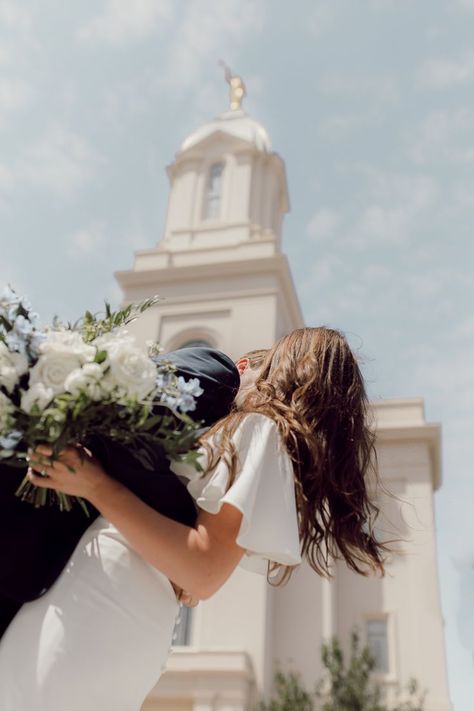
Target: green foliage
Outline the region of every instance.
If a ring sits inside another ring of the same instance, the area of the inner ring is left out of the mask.
[[[405,694],[405,699],[399,701],[392,711],[423,711],[426,692],[421,690],[416,679],[411,678],[408,683]]]
[[[322,658],[323,664],[328,674],[328,678],[319,683],[316,695],[322,702],[321,711],[387,711],[387,707],[382,704],[382,692],[380,686],[373,682],[371,675],[375,662],[367,646],[361,648],[358,634],[355,629],[351,635],[350,658],[347,664],[340,642],[335,638],[330,642],[322,645]]]
[[[275,697],[271,699],[269,703],[261,702],[257,707],[256,711],[313,711],[313,706],[312,695],[305,690],[298,675],[294,673],[285,674],[280,671],[275,674]]]
[[[321,655],[326,675],[318,684],[314,694],[309,693],[304,687],[298,675],[294,673],[285,674],[279,670],[275,676],[275,694],[268,703],[260,702],[255,711],[331,711],[423,711],[426,692],[420,692],[419,686],[416,680],[410,679],[406,689],[399,694],[396,704],[390,706],[386,704],[382,687],[373,677],[375,661],[367,645],[361,645],[358,632],[355,628],[351,635],[349,658],[347,660],[338,638],[333,638],[330,642],[322,645]]]
[[[161,297],[154,296],[135,304],[131,304],[117,311],[112,311],[110,304],[105,301],[105,312],[93,314],[91,311],[86,311],[83,317],[73,324],[68,324],[67,328],[80,332],[85,342],[90,343],[97,338],[135,321],[141,314],[161,301]],[[54,327],[59,328],[62,324],[56,316],[54,322]]]
[[[395,706],[389,707],[383,700],[384,695],[382,687],[373,677],[372,673],[375,667],[375,661],[367,645],[361,646],[358,630],[354,629],[351,634],[350,653],[349,659],[346,660],[339,641],[335,638],[330,642],[322,645],[322,660],[328,676],[319,683],[316,693],[317,698],[322,702],[321,711],[423,711],[425,693],[420,693],[416,680],[410,680],[406,691],[402,691],[398,698],[403,697]]]

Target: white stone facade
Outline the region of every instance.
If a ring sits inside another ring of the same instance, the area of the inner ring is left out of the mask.
[[[331,583],[317,576],[303,563],[286,587],[273,589],[263,577],[239,569],[215,596],[192,611],[189,644],[175,648],[162,678],[144,705],[143,711],[250,711],[259,697],[270,694],[275,667],[299,671],[308,687],[313,689],[322,672],[320,657],[321,642],[335,634],[347,641],[354,625],[375,634],[375,643],[380,644],[380,679],[394,692],[413,676],[429,691],[425,711],[450,711],[437,570],[433,493],[440,485],[440,427],[425,423],[422,400],[383,401],[374,405],[380,475],[385,485],[396,497],[383,495],[380,500],[383,515],[380,527],[383,535],[399,539],[385,579],[359,577],[338,562]],[[278,337],[304,323],[286,257],[280,249],[282,222],[289,205],[284,163],[273,151],[265,129],[241,111],[227,112],[187,137],[168,171],[171,187],[164,237],[156,248],[136,253],[134,269],[116,274],[127,303],[158,293],[166,299],[134,325],[140,339],[158,339],[167,351],[201,339],[237,358],[247,350],[270,346]]]

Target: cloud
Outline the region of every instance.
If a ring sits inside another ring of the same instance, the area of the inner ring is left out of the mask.
[[[32,22],[32,13],[20,5],[20,3],[13,0],[0,0],[0,25],[11,31],[24,31],[30,29]]]
[[[409,233],[409,228],[412,217],[412,209],[408,206],[387,207],[375,204],[366,207],[363,211],[359,222],[355,230],[357,245],[366,247],[378,244],[396,244],[405,241]]]
[[[343,138],[349,137],[355,131],[370,123],[372,119],[370,113],[366,111],[360,113],[347,111],[342,114],[338,114],[322,119],[318,125],[318,132],[324,139],[335,140],[337,141]]]
[[[440,207],[438,181],[431,175],[422,173],[416,174],[378,170],[371,166],[354,164],[344,166],[344,172],[353,171],[360,186],[360,193],[350,202],[345,202],[343,208],[336,210],[325,207],[316,210],[307,224],[306,233],[311,241],[316,242],[324,251],[318,262],[317,274],[311,273],[310,283],[329,283],[334,273],[332,258],[336,254],[342,261],[342,267],[347,262],[348,270],[346,275],[348,282],[354,266],[353,258],[360,260],[370,252],[370,259],[373,263],[375,249],[377,254],[401,254],[406,251],[407,245],[411,245],[412,261],[416,256],[416,245],[423,252],[423,241],[434,220],[439,222],[447,217],[452,218],[452,206],[445,200]],[[421,283],[416,284],[420,293],[431,289],[433,284]],[[381,271],[377,268],[375,272],[368,272],[366,276],[370,284]],[[356,295],[352,294],[344,303],[349,304]],[[321,260],[329,261],[324,267],[319,264]],[[420,264],[426,258],[421,253]],[[449,199],[454,200],[454,191]],[[467,195],[468,187],[462,193]]]
[[[49,128],[39,141],[26,148],[23,154],[13,166],[8,169],[10,184],[18,188],[32,186],[52,193],[62,198],[69,199],[79,192],[90,179],[94,177],[103,160],[87,141],[84,137],[59,124]]]
[[[155,80],[154,72],[152,76],[146,69],[139,77],[135,76],[131,79],[121,79],[105,87],[103,92],[102,101],[102,114],[108,125],[117,128],[123,126],[124,122],[134,117],[145,114],[151,110],[150,104],[153,94],[153,87]]]
[[[9,167],[0,163],[0,194],[3,192],[7,192],[13,187],[14,183],[14,175]]]
[[[9,47],[4,45],[0,45],[0,66],[4,66],[9,64],[12,62],[13,54],[12,49]]]
[[[346,216],[346,223],[351,222],[353,226],[343,239],[344,243],[358,249],[365,249],[390,245],[404,245],[418,232],[421,222],[428,217],[432,219],[432,209],[436,202],[438,194],[438,183],[432,176],[421,174],[416,175],[385,172],[362,166],[355,168],[367,182],[365,190],[366,205],[361,205],[350,221]]]
[[[377,122],[397,105],[400,101],[400,90],[396,79],[392,76],[374,76],[368,75],[346,74],[330,71],[322,77],[319,86],[320,92],[328,96],[343,100],[346,108],[343,112],[325,117],[319,122],[318,131],[325,139],[336,140],[350,136],[355,131]]]
[[[400,11],[405,11],[407,5],[410,10],[410,6],[415,4],[415,0],[370,0],[370,4],[373,9],[377,11],[383,11],[390,10],[394,9]]]
[[[82,257],[87,258],[101,251],[106,243],[106,236],[104,223],[100,221],[93,221],[88,227],[78,229],[71,235],[70,242],[70,255],[73,257]]]
[[[317,240],[324,239],[332,236],[338,227],[341,221],[341,216],[337,211],[327,208],[321,208],[314,213],[307,226],[307,233],[311,239]]]
[[[258,33],[263,27],[263,5],[257,0],[222,0],[218,3],[204,5],[201,0],[189,0],[186,6],[186,11],[175,34],[170,56],[161,76],[161,85],[179,92],[196,84],[197,96],[203,89],[202,81],[197,83],[210,63],[214,66],[221,57],[231,64],[236,51],[247,37],[254,33]],[[231,68],[237,70],[236,66]]]
[[[346,99],[347,97],[362,99],[366,104],[366,99],[372,99],[379,107],[387,104],[392,105],[399,103],[400,98],[400,91],[395,77],[390,75],[362,75],[342,73],[332,71],[324,75],[320,82],[320,90],[330,96],[342,97]]]
[[[88,179],[92,176],[99,161],[98,155],[84,137],[64,127],[58,125],[51,128],[41,140],[29,150],[23,163],[21,173],[23,177],[33,184],[48,189],[57,194],[68,197],[80,190]]]
[[[457,164],[469,164],[474,162],[474,109],[468,108],[459,108],[434,111],[424,118],[413,132],[408,149],[409,156],[416,164],[427,164],[439,162]]]
[[[461,59],[456,60],[446,59],[430,59],[422,65],[418,73],[418,82],[422,85],[433,88],[444,88],[459,84],[465,83],[474,79],[474,51],[468,50]]]
[[[33,93],[29,84],[23,80],[5,77],[0,77],[0,126],[6,122],[8,115],[26,106],[29,102]]]
[[[305,24],[308,31],[314,39],[318,39],[326,33],[334,24],[336,18],[335,7],[325,2],[313,2],[313,8],[308,18],[305,18]]]
[[[86,43],[103,43],[118,47],[129,45],[144,40],[160,28],[164,28],[173,15],[173,3],[169,0],[109,0],[105,0],[104,11],[80,29],[77,34],[79,40]]]
[[[19,264],[14,264],[7,259],[6,256],[7,251],[4,244],[6,241],[5,234],[0,235],[0,246],[2,249],[2,258],[0,262],[0,290],[9,283],[19,294],[27,294],[25,283],[25,275],[22,269],[18,269]]]

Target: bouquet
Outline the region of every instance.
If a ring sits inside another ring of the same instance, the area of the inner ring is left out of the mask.
[[[38,316],[25,298],[19,296],[9,286],[0,294],[0,460],[14,466],[25,466],[29,450],[41,443],[49,443],[53,451],[51,459],[56,459],[65,446],[78,443],[86,444],[89,437],[99,435],[126,444],[145,467],[152,467],[149,445],[160,443],[170,458],[194,462],[195,456],[191,448],[200,431],[189,414],[196,408],[195,398],[202,394],[198,379],[185,380],[175,374],[173,365],[156,357],[160,351],[158,344],[152,343],[145,348],[140,347],[125,326],[158,302],[157,296],[114,313],[106,302],[104,315],[95,315],[88,311],[74,324],[63,324],[56,318],[51,326],[42,329]],[[37,506],[56,501],[62,510],[70,510],[74,498],[59,492],[35,487],[26,477],[16,494]],[[77,499],[78,503],[88,512],[84,501]]]

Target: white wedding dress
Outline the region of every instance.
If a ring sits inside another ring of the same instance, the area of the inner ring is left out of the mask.
[[[0,711],[138,711],[148,693],[156,683],[169,655],[173,630],[179,608],[172,586],[166,577],[139,557],[113,525],[100,516],[83,535],[67,566],[51,589],[42,597],[23,606],[0,641]],[[268,559],[292,566],[301,563],[292,464],[280,440],[275,423],[263,415],[251,414],[246,416],[233,436],[240,462],[235,481],[227,492],[228,472],[223,462],[203,478],[189,465],[173,465],[176,474],[189,480],[188,489],[201,509],[217,514],[224,501],[233,505],[244,514],[237,541],[247,552],[240,565],[257,572],[266,573]]]

